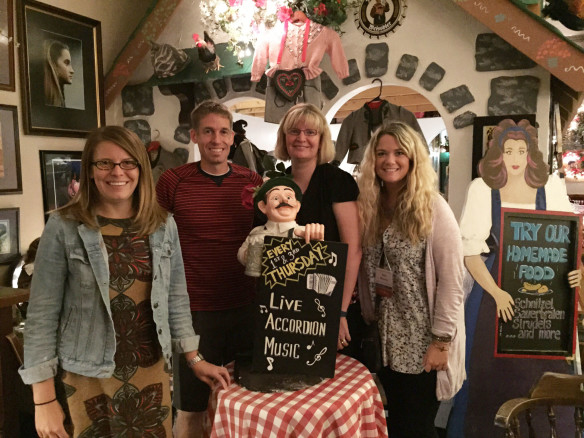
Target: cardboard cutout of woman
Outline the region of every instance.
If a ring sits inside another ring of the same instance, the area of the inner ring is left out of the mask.
[[[513,120],[505,119],[495,128],[487,151],[479,164],[479,178],[473,180],[469,186],[460,224],[463,243],[465,264],[475,283],[465,303],[467,344],[466,363],[467,379],[455,399],[448,426],[448,438],[494,437],[503,436],[503,430],[494,426],[495,414],[502,403],[510,398],[526,396],[531,386],[545,370],[572,374],[575,370],[566,361],[541,359],[494,357],[496,314],[505,321],[511,321],[514,315],[513,300],[510,294],[497,286],[501,207],[572,212],[572,206],[568,198],[563,180],[548,174],[548,168],[538,147],[537,130],[525,119],[516,124]],[[580,280],[579,270],[568,273],[569,286],[576,287]]]

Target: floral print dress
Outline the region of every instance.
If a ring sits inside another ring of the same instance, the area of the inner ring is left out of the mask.
[[[383,248],[386,259],[393,272],[393,293],[391,297],[384,297],[380,300],[378,312],[378,321],[382,350],[383,364],[398,372],[410,374],[420,374],[423,370],[423,357],[431,341],[431,328],[425,280],[425,254],[426,244],[425,240],[414,245],[401,233],[390,226],[383,233]]]
[[[170,378],[167,372],[157,337],[150,300],[152,276],[152,265],[148,237],[138,236],[130,230],[131,220],[109,219],[98,217],[108,255],[110,276],[110,303],[116,336],[115,370],[112,377],[104,379],[87,377],[66,371],[63,376],[69,409],[74,427],[74,437],[85,438],[122,437],[126,438],[159,437],[172,437],[171,420]]]

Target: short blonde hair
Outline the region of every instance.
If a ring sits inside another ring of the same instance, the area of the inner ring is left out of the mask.
[[[277,141],[274,152],[274,156],[279,159],[285,161],[290,160],[286,144],[286,133],[291,129],[295,127],[298,123],[303,122],[317,130],[320,135],[320,140],[317,165],[330,162],[335,157],[335,149],[333,144],[329,127],[327,122],[324,116],[318,108],[312,104],[306,103],[302,103],[294,106],[287,112],[280,123],[277,136]]]

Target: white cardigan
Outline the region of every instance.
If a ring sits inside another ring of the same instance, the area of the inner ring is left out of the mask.
[[[432,330],[437,335],[452,335],[452,340],[449,351],[447,371],[437,371],[437,385],[436,392],[438,400],[447,400],[452,398],[460,388],[466,376],[465,369],[465,332],[463,278],[464,274],[462,243],[458,224],[448,204],[441,196],[437,196],[433,206],[432,233],[427,240],[425,262],[426,285]],[[375,320],[375,285],[373,280],[375,276],[375,267],[378,266],[381,253],[381,242],[374,247],[365,249],[359,277],[359,293],[363,317],[369,323]]]

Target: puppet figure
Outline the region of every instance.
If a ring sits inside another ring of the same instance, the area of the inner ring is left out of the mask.
[[[300,187],[289,177],[275,177],[264,183],[254,196],[254,201],[260,211],[266,215],[268,219],[267,223],[252,230],[238,251],[238,260],[246,266],[246,275],[260,277],[262,251],[265,236],[281,236],[305,238],[307,242],[311,240],[324,240],[324,224],[309,224],[300,227],[295,220],[297,214],[300,209],[302,194]]]

